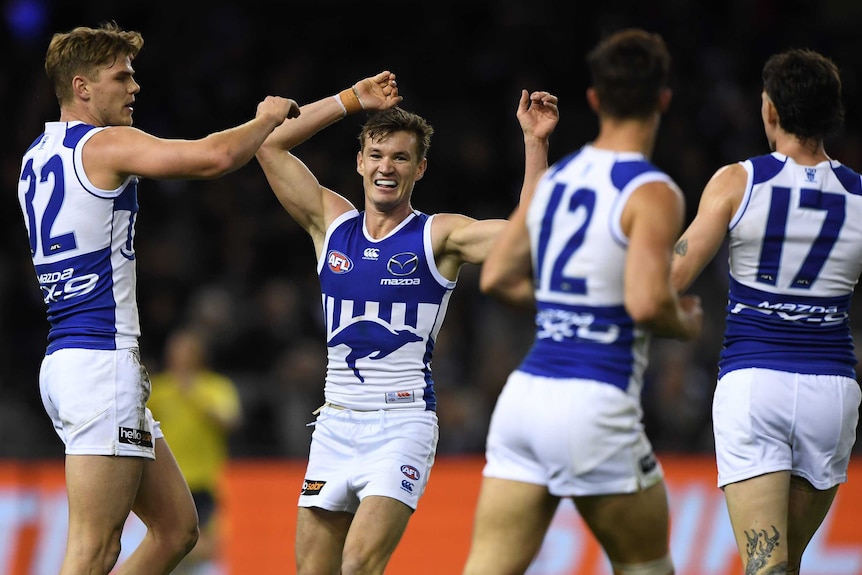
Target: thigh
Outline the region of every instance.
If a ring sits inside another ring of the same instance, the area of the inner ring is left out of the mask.
[[[347,535],[342,556],[343,572],[376,574],[383,573],[387,563],[402,537],[413,511],[408,505],[398,500],[384,496],[369,496],[363,498],[354,517]]]
[[[788,564],[790,568],[799,568],[803,553],[814,534],[821,525],[833,502],[838,489],[837,485],[825,490],[816,489],[811,483],[800,477],[791,476],[790,481],[790,487],[788,513]]]
[[[663,480],[647,488],[631,493],[625,493],[575,497],[574,502],[580,514],[612,562],[620,564],[632,564],[645,563],[663,558],[669,553],[669,514],[666,489]]]
[[[338,511],[330,511],[315,507],[300,507],[297,512],[295,550],[297,575],[320,575],[324,574],[337,575],[341,572],[341,560],[345,542],[354,514]]]
[[[69,534],[70,548],[80,543],[87,549],[98,543],[106,543],[113,540],[118,541],[127,517],[132,508],[144,472],[145,458],[84,455],[67,455],[65,464],[66,486],[69,508]]]
[[[148,527],[155,530],[186,531],[196,529],[198,520],[195,504],[187,484],[165,438],[156,439],[156,459],[145,464],[140,484],[134,504],[133,510]]]
[[[525,571],[539,550],[549,525],[559,504],[559,498],[550,494],[545,486],[536,484],[489,477],[483,478],[475,514],[471,546],[464,572],[465,575],[483,575],[487,573],[521,573]]]
[[[756,565],[760,567],[786,564],[788,557],[789,536],[788,529],[788,504],[790,488],[790,471],[781,471],[766,474],[726,485],[724,489],[725,497],[734,535],[743,565]]]

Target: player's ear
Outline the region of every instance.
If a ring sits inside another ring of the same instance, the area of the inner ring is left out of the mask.
[[[662,113],[666,112],[670,105],[672,98],[672,90],[669,88],[663,88],[659,95],[659,111]]]
[[[364,175],[363,170],[363,161],[362,152],[360,149],[357,153],[356,162],[356,170],[360,175]]]
[[[598,114],[599,110],[599,98],[597,92],[594,88],[591,87],[586,90],[586,99],[589,106],[592,111]]]
[[[416,174],[415,181],[422,179],[427,168],[427,158],[423,158],[418,164]]]
[[[73,92],[77,98],[88,100],[91,96],[89,88],[89,80],[82,76],[77,75],[72,78],[72,88]]]

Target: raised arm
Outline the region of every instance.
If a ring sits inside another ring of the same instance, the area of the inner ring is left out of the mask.
[[[671,284],[670,273],[673,246],[682,226],[684,215],[684,201],[681,192],[662,182],[651,182],[636,189],[626,203],[621,220],[622,227],[629,240],[626,258],[624,281],[624,306],[634,321],[650,330],[654,335],[679,339],[692,339],[698,337],[702,328],[702,312],[698,296],[679,296]]]
[[[524,306],[533,306],[534,297],[529,235],[526,224],[526,215],[534,189],[548,166],[548,140],[559,119],[556,97],[546,92],[535,92],[529,95],[523,90],[516,115],[524,133],[525,155],[525,169],[519,204],[494,242],[485,259],[480,278],[480,288],[483,292],[513,304]]]
[[[337,94],[302,106],[300,117],[275,129],[258,150],[256,156],[273,191],[284,208],[311,236],[316,246],[320,245],[330,222],[353,207],[345,198],[322,186],[314,175],[290,150],[308,139],[321,130],[348,115],[361,111],[384,110],[395,106],[403,99],[399,96],[394,74],[385,71],[362,80]]]
[[[115,189],[130,175],[153,179],[208,179],[221,176],[237,169],[248,163],[267,136],[287,119],[297,117],[300,109],[294,100],[279,97],[269,96],[258,105],[256,117],[241,125],[212,134],[197,140],[167,139],[159,138],[129,126],[111,126],[97,133],[84,145],[82,155],[85,171],[93,184],[104,189]]]
[[[741,164],[731,164],[718,170],[707,184],[702,194],[695,218],[676,243],[672,262],[671,279],[674,288],[680,293],[685,292],[714,257],[724,240],[731,220],[739,207],[747,185],[747,173]]]

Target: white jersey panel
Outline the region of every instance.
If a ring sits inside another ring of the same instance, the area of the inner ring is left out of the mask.
[[[722,353],[721,373],[740,368],[754,367],[802,373],[855,377],[853,348],[850,336],[849,315],[850,300],[862,269],[862,185],[858,174],[833,159],[814,166],[802,166],[778,152],[745,160],[742,164],[748,173],[748,185],[742,202],[729,227],[729,262],[730,286],[725,347]]]
[[[84,172],[81,159],[83,146],[94,134],[103,129],[78,122],[52,122],[46,124],[45,131],[24,155],[18,187],[18,197],[29,239],[33,262],[46,305],[50,325],[48,353],[63,348],[118,349],[136,346],[140,331],[135,292],[134,226],[137,213],[137,177],[130,177],[116,190],[102,190],[93,186]]]
[[[633,323],[624,306],[624,273],[628,240],[621,231],[620,217],[630,195],[641,186],[658,180],[676,188],[672,180],[638,153],[602,150],[588,145],[550,167],[539,182],[528,211],[527,222],[530,234],[537,309],[537,331],[534,346],[519,369],[528,373],[553,378],[580,378],[609,383],[637,396],[640,392],[648,348],[648,334]]]

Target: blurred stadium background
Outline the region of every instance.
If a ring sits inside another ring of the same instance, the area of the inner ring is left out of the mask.
[[[826,151],[854,169],[862,171],[862,36],[862,4],[856,0],[731,0],[709,3],[681,0],[536,3],[523,0],[262,2],[140,3],[3,0],[0,40],[0,109],[4,110],[0,162],[4,184],[0,204],[0,484],[27,484],[37,466],[62,462],[62,447],[40,405],[37,376],[47,330],[40,293],[34,279],[15,191],[21,153],[59,111],[42,66],[51,33],[110,19],[144,34],[145,46],[134,65],[142,88],[136,102],[135,125],[158,136],[195,138],[253,117],[257,103],[267,94],[285,95],[306,104],[385,68],[396,72],[405,108],[423,114],[435,128],[427,175],[415,188],[413,207],[427,212],[454,211],[481,217],[507,217],[520,187],[523,151],[515,111],[520,89],[546,89],[560,96],[561,121],[550,143],[552,162],[594,136],[597,123],[583,100],[588,81],[583,55],[606,32],[633,25],[663,34],[673,55],[674,101],[663,122],[653,160],[673,176],[687,194],[689,217],[693,216],[702,187],[718,166],[768,151],[760,122],[760,69],[767,55],[791,47],[810,47],[829,55],[843,71],[846,128],[829,140]],[[201,325],[211,335],[213,366],[239,384],[247,421],[231,439],[231,455],[239,467],[259,461],[296,462],[306,457],[310,412],[321,403],[325,356],[312,244],[276,201],[254,161],[226,178],[207,182],[142,182],[137,240],[142,353],[150,372],[160,371],[166,335],[183,324]],[[440,462],[481,457],[488,418],[499,388],[532,341],[532,317],[481,296],[476,288],[478,269],[464,267],[432,364],[439,396]],[[692,289],[703,297],[708,323],[701,340],[691,343],[655,340],[644,398],[647,428],[657,450],[675,461],[689,457],[711,469],[710,405],[723,326],[726,273],[722,254]],[[361,117],[350,117],[295,150],[325,184],[361,204],[362,186],[353,166]],[[862,556],[862,536],[857,529],[854,540]]]

